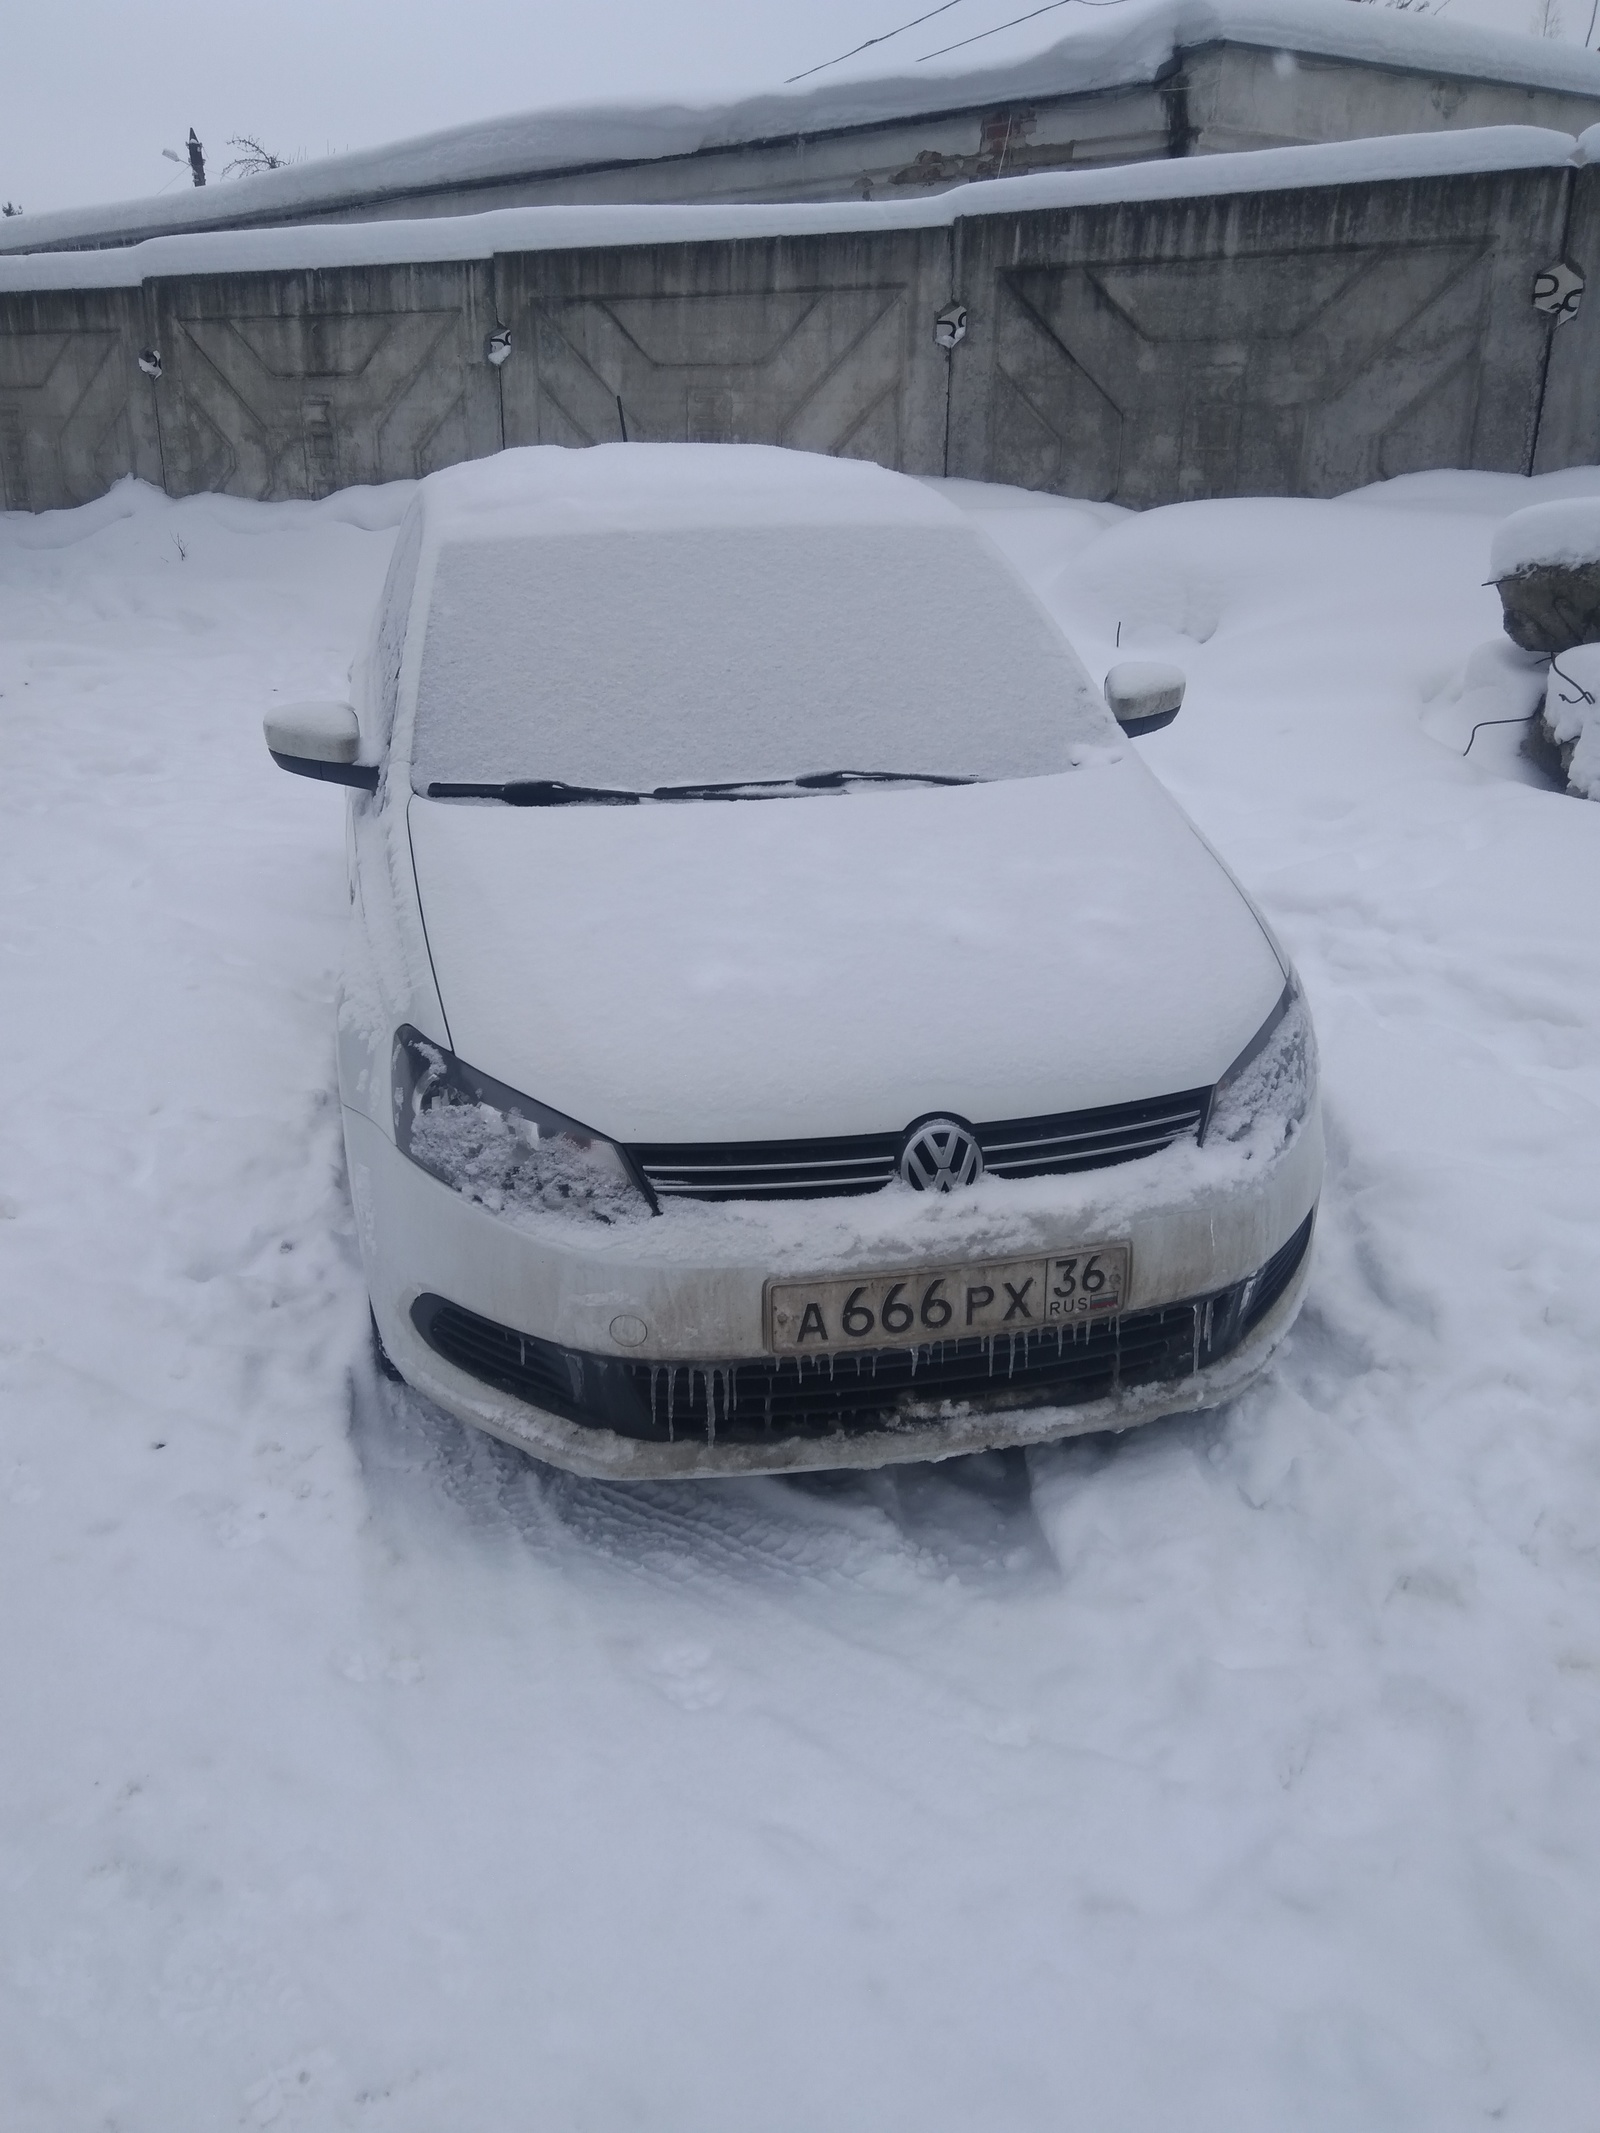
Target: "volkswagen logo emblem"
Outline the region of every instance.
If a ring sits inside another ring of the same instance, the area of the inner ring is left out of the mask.
[[[900,1176],[915,1190],[945,1192],[974,1183],[983,1174],[983,1155],[970,1129],[956,1120],[939,1116],[921,1123],[909,1134],[899,1161]]]

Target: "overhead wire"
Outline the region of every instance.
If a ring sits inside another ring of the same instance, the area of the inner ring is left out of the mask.
[[[918,64],[963,48],[1067,5],[1081,5],[1093,8],[1109,7],[1125,4],[1125,0],[1046,0],[1046,4],[1019,16],[919,57]]]
[[[842,63],[864,51],[892,39],[962,3],[962,0],[941,0],[941,4],[893,30],[868,39],[843,54],[786,78],[785,86]]]
[[[865,40],[845,53],[785,78],[785,85],[789,85],[841,64],[865,51],[890,40],[962,4],[962,0],[942,0],[940,4],[892,30]],[[1093,8],[1102,8],[1125,4],[1125,0],[1047,0],[1045,5],[929,53],[919,55],[917,64],[965,47],[1067,5],[1081,5]]]

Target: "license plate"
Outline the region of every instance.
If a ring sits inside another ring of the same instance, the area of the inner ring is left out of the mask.
[[[1130,1254],[1126,1244],[1086,1246],[1050,1256],[810,1281],[768,1281],[766,1288],[767,1339],[770,1350],[778,1354],[839,1353],[857,1349],[911,1347],[948,1339],[1020,1334],[1050,1326],[1083,1325],[1119,1314],[1128,1290]]]

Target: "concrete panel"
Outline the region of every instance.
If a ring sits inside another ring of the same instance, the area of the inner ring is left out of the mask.
[[[1190,152],[1215,153],[1297,143],[1345,140],[1511,124],[1540,126],[1578,134],[1600,117],[1600,95],[1538,86],[1399,65],[1386,66],[1220,41],[1183,53],[1182,75],[1189,122],[1196,132]]]
[[[1530,274],[1563,258],[1583,274],[1586,284],[1577,315],[1566,323],[1545,325],[1548,354],[1535,464],[1537,472],[1600,462],[1600,168],[1589,166],[1574,172],[1568,221],[1563,246],[1529,262]]]
[[[153,283],[154,324],[166,372],[157,390],[168,489],[176,495],[212,490],[264,499],[322,496],[339,487],[408,478],[501,448],[498,374],[484,360],[484,340],[494,321],[487,263],[358,268]]]
[[[1566,174],[1558,170],[1215,200],[1184,200],[965,223],[961,291],[972,313],[968,338],[953,358],[949,472],[1140,506],[1236,493],[1327,495],[1395,474],[1438,465],[1525,471],[1533,446],[1546,328],[1529,303],[1529,259],[1549,254],[1562,229]]]
[[[93,498],[130,473],[160,484],[162,469],[152,388],[137,366],[144,315],[142,292],[114,290],[0,297],[0,508],[38,510],[67,507]]]
[[[939,230],[507,257],[496,261],[501,316],[514,330],[514,354],[502,372],[506,442],[583,444],[618,438],[623,420],[633,439],[763,442],[873,459],[908,472],[940,472],[944,464],[945,360],[932,341],[934,318],[949,296],[949,232]]]

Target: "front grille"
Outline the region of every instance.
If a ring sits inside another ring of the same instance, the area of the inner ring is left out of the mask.
[[[896,1171],[902,1135],[792,1141],[635,1147],[629,1150],[657,1197],[688,1197],[706,1200],[802,1198],[876,1191],[888,1184]]]
[[[1231,1354],[1280,1299],[1305,1256],[1314,1223],[1310,1215],[1286,1244],[1249,1278],[1210,1295],[1079,1328],[1041,1329],[1014,1337],[969,1338],[827,1358],[761,1358],[723,1363],[646,1363],[574,1351],[498,1325],[437,1296],[422,1296],[413,1308],[413,1322],[433,1350],[471,1376],[571,1421],[637,1439],[758,1444],[911,1425],[946,1403],[973,1409],[1082,1404],[1127,1387],[1180,1379]]]
[[[881,1189],[895,1177],[905,1133],[791,1141],[634,1146],[629,1152],[657,1196],[711,1200],[800,1198],[867,1193]],[[975,1126],[986,1169],[998,1175],[1022,1178],[1110,1166],[1151,1154],[1198,1130],[1211,1092],[1204,1089],[1141,1102]]]
[[[1160,1151],[1185,1135],[1197,1133],[1211,1093],[1207,1089],[1141,1103],[1103,1107],[1093,1111],[992,1124],[975,1129],[987,1171],[1010,1177],[1049,1175],[1114,1165]]]

